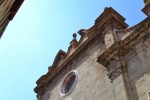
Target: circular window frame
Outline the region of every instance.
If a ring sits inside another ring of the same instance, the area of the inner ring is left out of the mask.
[[[60,96],[65,97],[71,94],[77,83],[78,77],[78,72],[75,70],[73,70],[67,74],[64,79],[62,83],[60,92]],[[75,75],[75,80],[69,91],[66,93],[65,94],[65,89],[67,85],[67,84],[71,79],[71,77],[74,77]]]

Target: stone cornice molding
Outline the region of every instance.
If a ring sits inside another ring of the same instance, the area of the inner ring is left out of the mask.
[[[121,66],[121,62],[117,59],[121,56],[124,58],[122,59],[126,58],[126,60],[131,58],[131,57],[137,53],[137,48],[135,48],[133,48],[137,45],[141,43],[142,43],[143,46],[150,46],[150,19],[149,17],[142,22],[131,28],[117,31],[116,29],[116,31],[119,35],[119,32],[125,33],[131,31],[131,32],[126,38],[122,40],[123,39],[119,39],[119,41],[114,43],[111,47],[104,51],[103,54],[99,55],[98,59],[97,61],[105,67],[106,67],[108,72],[108,76],[112,81],[118,76],[122,73]],[[139,51],[143,48],[139,47],[141,48],[138,48],[138,51]],[[130,53],[130,57],[128,54],[128,53]],[[131,55],[130,51],[131,52],[133,53]],[[135,51],[135,49],[136,49],[136,52]]]
[[[61,65],[59,65],[53,74],[47,74],[46,77],[47,77],[45,83],[41,86],[37,84],[37,87],[34,89],[37,94],[43,93],[45,92],[39,92],[45,90],[45,89],[52,81],[50,80],[56,78],[56,77],[64,67],[67,67],[69,70],[69,65],[74,61],[72,60],[82,52],[84,52],[85,48],[89,48],[88,47],[91,42],[93,42],[93,40],[97,39],[101,39],[101,42],[105,43],[104,42],[103,37],[106,32],[105,30],[106,26],[111,24],[111,28],[114,27],[117,29],[122,29],[127,28],[128,25],[125,22],[124,23],[125,19],[113,9],[110,7],[111,8],[106,8],[100,17],[95,21],[95,25],[91,28],[88,30],[86,30],[87,33],[85,34],[88,34],[88,39],[87,37],[86,41],[82,42],[82,45],[79,44],[76,50],[70,55],[69,55]],[[111,47],[114,49],[116,48],[114,48],[115,46]],[[108,51],[108,52],[112,52],[110,51],[112,50]],[[80,41],[79,43],[81,43]],[[41,79],[40,81],[42,81]]]
[[[54,61],[52,67],[58,67],[58,64],[63,62],[67,56],[67,53],[62,50],[59,50],[59,51],[56,56]]]
[[[125,20],[126,19],[122,16],[116,11],[112,8],[110,7],[111,8],[106,7],[104,10],[104,12],[95,20],[95,24],[99,24],[99,26],[100,28],[102,24],[103,25],[106,21],[107,20],[111,18],[113,18],[118,19],[116,20],[122,24],[120,24],[123,28],[127,28],[129,26],[124,22]],[[105,19],[105,20],[104,21],[104,19]]]

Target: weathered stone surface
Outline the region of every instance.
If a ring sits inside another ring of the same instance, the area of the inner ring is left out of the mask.
[[[128,25],[124,23],[124,18],[117,13],[111,8],[106,8],[104,12],[96,21],[95,26],[88,30],[82,30],[79,32],[82,36],[77,47],[75,51],[66,58],[59,66],[55,66],[54,69],[57,69],[51,75],[47,74],[39,79],[41,80],[37,82],[39,87],[36,87],[36,91],[40,96],[40,100],[147,100],[147,92],[150,91],[150,31],[150,21],[149,17],[137,25],[131,28],[123,29]],[[71,94],[66,97],[61,97],[60,94],[62,83],[67,73],[68,73],[72,70],[76,70],[78,73],[78,80],[76,85]],[[86,33],[86,37],[84,36]]]

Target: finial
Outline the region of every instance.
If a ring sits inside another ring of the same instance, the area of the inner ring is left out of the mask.
[[[51,66],[49,66],[48,69],[49,70],[53,67]]]
[[[88,33],[88,31],[84,29],[82,29],[77,32],[77,33],[82,36]]]
[[[145,5],[146,4],[150,3],[150,0],[144,0]]]
[[[77,40],[76,39],[77,35],[76,33],[73,33],[73,39]]]
[[[109,7],[105,7],[104,10],[107,10],[108,8]]]

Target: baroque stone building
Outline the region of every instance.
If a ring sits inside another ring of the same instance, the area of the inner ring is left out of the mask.
[[[3,33],[7,26],[10,20],[12,20],[15,15],[20,7],[24,0],[0,0],[0,39],[1,37],[3,34]]]
[[[79,41],[76,40],[76,34],[73,35],[73,39],[70,43],[70,45],[67,52],[60,50],[57,55],[52,66],[48,68],[48,73],[44,75],[37,81],[37,85],[34,90],[37,94],[37,99],[40,100],[150,100],[150,5],[149,0],[145,0],[145,6],[142,11],[147,15],[147,18],[142,21],[138,24],[132,27],[128,28],[128,26],[125,22],[125,18],[118,13],[112,8],[105,8],[103,13],[95,20],[95,24],[89,29],[81,29],[78,33],[81,37]]]

